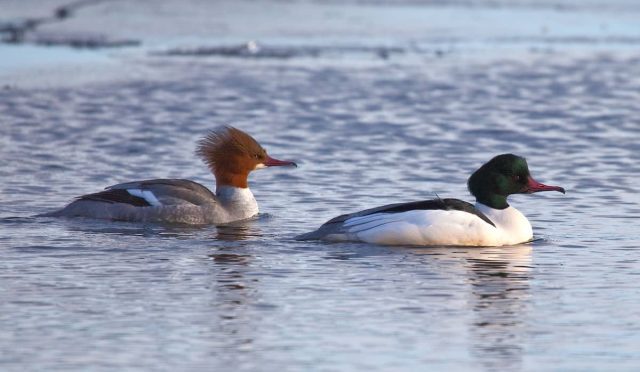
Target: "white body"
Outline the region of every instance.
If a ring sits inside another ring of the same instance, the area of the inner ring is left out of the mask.
[[[462,246],[497,246],[518,244],[530,241],[533,237],[531,225],[525,216],[516,209],[511,206],[505,209],[493,209],[477,202],[476,208],[483,213],[494,223],[495,227],[485,221],[474,214],[457,210],[414,210],[397,213],[376,213],[347,219],[334,233],[330,232],[320,239],[335,241],[360,241],[370,243],[388,245],[410,245],[433,246],[443,245]]]

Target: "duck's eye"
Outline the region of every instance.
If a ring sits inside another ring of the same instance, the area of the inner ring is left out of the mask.
[[[523,179],[524,178],[520,175],[514,175],[513,178],[516,182],[521,182]]]
[[[260,159],[260,155],[259,154],[255,154],[252,156],[256,159]]]

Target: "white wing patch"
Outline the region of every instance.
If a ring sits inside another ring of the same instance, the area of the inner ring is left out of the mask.
[[[141,198],[148,202],[151,206],[161,206],[162,204],[150,190],[134,189],[127,189],[127,191],[130,195]]]

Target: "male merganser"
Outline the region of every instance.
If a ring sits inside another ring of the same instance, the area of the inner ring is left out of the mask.
[[[525,159],[512,154],[503,154],[495,157],[472,174],[468,181],[468,189],[476,199],[475,205],[456,199],[439,199],[387,205],[350,214],[341,215],[330,220],[315,231],[295,237],[300,240],[357,241],[387,245],[417,245],[430,246],[439,245],[462,246],[497,246],[517,244],[531,241],[533,237],[531,224],[523,214],[507,203],[507,197],[512,194],[546,191],[566,192],[562,187],[545,185],[534,180],[531,176]]]
[[[201,184],[185,179],[159,179],[129,182],[110,186],[100,192],[81,196],[61,210],[42,215],[49,217],[83,217],[123,221],[158,222],[193,224],[222,224],[249,218],[258,213],[258,206],[253,194],[248,187],[248,176],[251,171],[265,167],[278,166],[297,166],[294,162],[277,160],[269,156],[256,140],[241,130],[231,127],[223,127],[211,132],[198,143],[196,154],[201,157],[211,170],[216,179],[216,194]]]

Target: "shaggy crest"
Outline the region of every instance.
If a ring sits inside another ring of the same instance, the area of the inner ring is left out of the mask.
[[[223,165],[230,166],[231,157],[244,155],[255,158],[262,157],[266,153],[256,140],[246,133],[236,128],[229,126],[224,126],[212,131],[202,139],[198,143],[196,154],[203,159],[203,160],[214,173]]]

